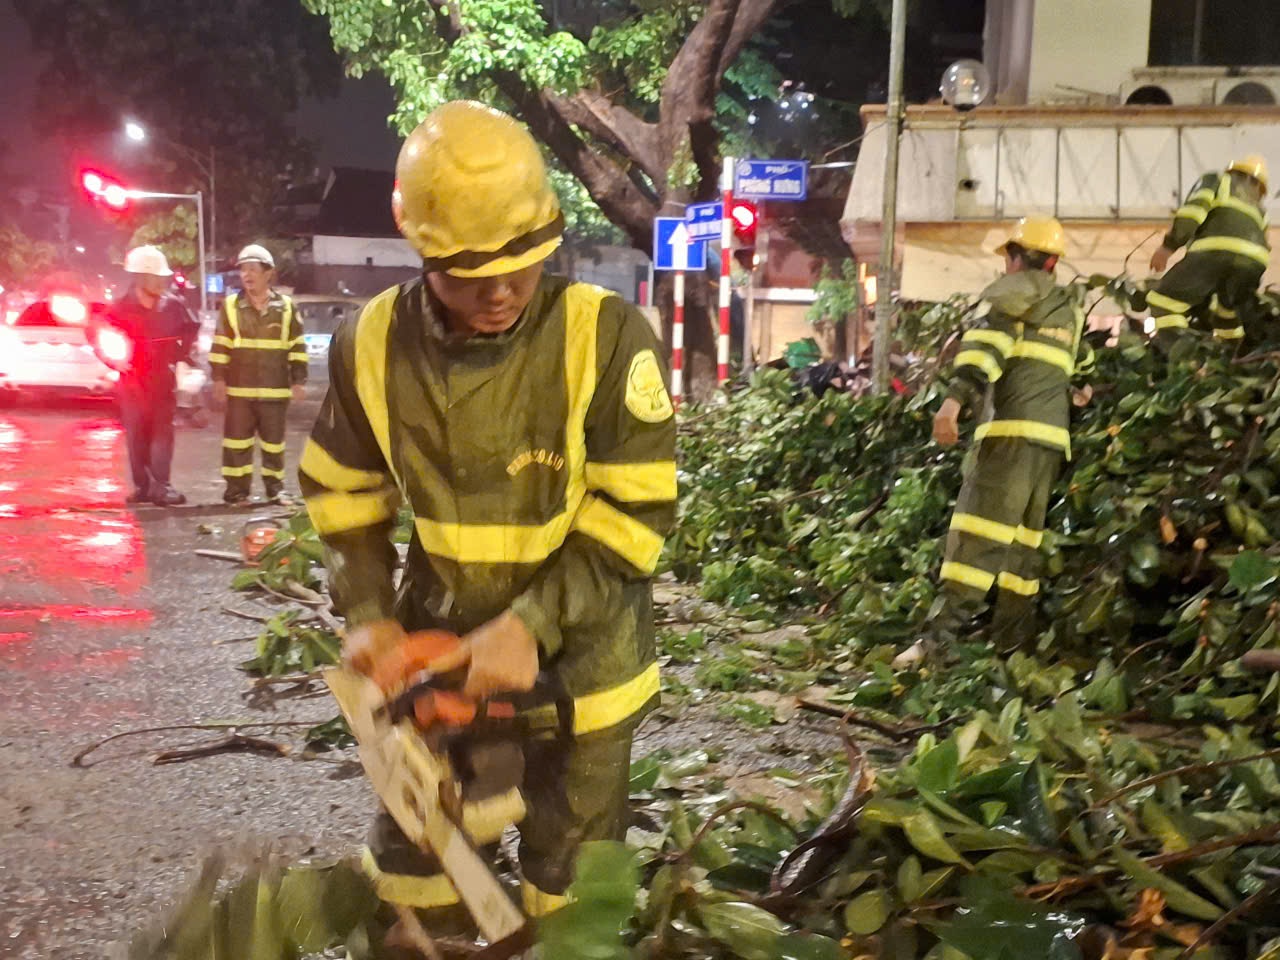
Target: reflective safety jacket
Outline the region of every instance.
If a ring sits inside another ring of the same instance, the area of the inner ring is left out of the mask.
[[[310,516],[327,547],[331,590],[349,625],[395,616],[411,630],[437,626],[465,634],[510,607],[539,642],[544,667],[553,667],[575,699],[577,733],[605,728],[637,714],[658,692],[650,582],[675,511],[674,419],[656,339],[645,317],[614,294],[593,286],[545,277],[517,325],[500,335],[459,338],[444,331],[421,278],[385,292],[369,303],[356,322],[341,325],[330,344],[330,389],[300,463],[299,481]],[[398,598],[391,589],[396,557],[388,539],[401,499],[413,510],[414,533]]]
[[[223,304],[209,356],[212,379],[226,381],[228,396],[262,400],[272,399],[287,400],[291,394],[290,385],[306,382],[308,369],[303,324],[290,297],[272,291],[266,310],[260,314],[243,293],[227,297]]]
[[[1081,351],[1084,314],[1071,290],[1056,285],[1052,276],[1043,270],[1026,270],[1001,277],[984,291],[974,314],[980,325],[966,331],[954,363],[950,395],[972,409],[978,408],[987,389],[991,391],[993,418],[978,427],[975,437],[1015,437],[1060,451],[1069,458],[1070,381],[1078,369],[1084,373],[1093,363],[1092,349],[1084,343],[1084,357],[1077,363]]]
[[[1234,253],[1256,261],[1265,267],[1269,264],[1270,250],[1266,233],[1268,225],[1263,207],[1240,195],[1239,182],[1245,178],[1241,174],[1208,173],[1197,182],[1181,207],[1176,211],[1170,231],[1164,236],[1163,245],[1173,251],[1186,245],[1188,253],[1207,251]]]

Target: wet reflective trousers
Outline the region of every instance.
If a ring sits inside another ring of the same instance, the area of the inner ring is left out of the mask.
[[[229,495],[249,494],[253,473],[253,457],[255,444],[261,451],[261,472],[267,497],[273,496],[283,488],[285,474],[285,431],[288,402],[283,400],[258,400],[232,396],[227,399],[222,448],[222,472]]]
[[[1049,496],[1064,459],[1061,451],[1020,439],[988,437],[980,442],[962,486],[950,524],[941,576],[946,601],[940,625],[980,612],[993,585],[998,591],[992,631],[998,638],[1014,642],[1023,640],[1032,626],[1041,565],[1040,548]]]
[[[1239,310],[1249,304],[1266,268],[1264,264],[1243,255],[1218,251],[1191,251],[1171,267],[1147,296],[1158,342],[1167,345],[1189,326],[1189,315],[1202,309],[1207,311],[1215,338],[1228,342],[1242,339],[1245,332]]]
[[[494,782],[492,778],[477,791],[464,786],[463,803],[482,803],[512,785],[519,784],[527,811],[520,824],[519,864],[522,876],[522,907],[532,917],[548,915],[563,906],[579,848],[585,841],[624,840],[628,824],[629,768],[634,720],[598,732],[579,736],[568,743],[554,738],[524,740],[523,763],[501,763],[511,782]],[[364,864],[382,901],[423,910],[444,910],[461,902],[434,858],[409,842],[385,810],[377,817],[370,836]],[[501,823],[478,840],[488,842],[501,835]],[[515,743],[501,745],[520,751]],[[492,753],[492,744],[482,749]]]

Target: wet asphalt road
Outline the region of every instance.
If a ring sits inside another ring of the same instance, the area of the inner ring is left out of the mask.
[[[231,754],[160,767],[150,763],[155,752],[208,739],[203,731],[174,731],[126,739],[101,750],[87,769],[69,766],[76,751],[104,736],[145,727],[220,719],[325,719],[335,713],[327,700],[283,702],[271,714],[250,709],[243,697],[247,681],[234,665],[252,653],[249,644],[212,645],[214,640],[256,634],[256,625],[223,613],[232,566],[192,555],[195,548],[235,549],[243,519],[265,510],[230,512],[220,505],[219,432],[214,426],[178,432],[174,482],[202,510],[127,509],[127,471],[122,432],[109,406],[0,409],[0,957],[15,960],[101,958],[169,901],[203,857],[215,848],[274,841],[288,856],[348,852],[364,832],[373,797],[349,765]],[[292,409],[287,456],[292,469],[318,405],[315,398]]]

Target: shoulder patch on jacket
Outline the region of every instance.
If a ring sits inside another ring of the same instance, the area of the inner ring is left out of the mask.
[[[625,404],[628,410],[638,419],[647,423],[661,423],[672,416],[673,409],[656,355],[652,350],[643,350],[632,358],[627,377]]]

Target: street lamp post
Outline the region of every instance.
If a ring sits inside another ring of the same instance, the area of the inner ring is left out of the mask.
[[[903,71],[907,0],[893,0],[888,91],[886,110],[886,139],[882,218],[882,240],[880,262],[877,276],[878,292],[875,315],[875,337],[873,351],[873,385],[876,393],[885,394],[889,388],[889,360],[893,329],[893,306],[892,297],[895,244],[899,149],[903,122]]]
[[[207,181],[209,188],[210,246],[216,259],[217,247],[216,186],[216,148],[210,147],[206,163],[202,153],[161,135],[160,139],[191,161]],[[136,120],[127,120],[124,127],[125,137],[136,143],[146,142],[150,137],[149,130]],[[201,267],[202,275],[202,298],[206,297],[203,278],[207,265],[202,251]],[[203,231],[203,216],[200,217],[200,226]]]

